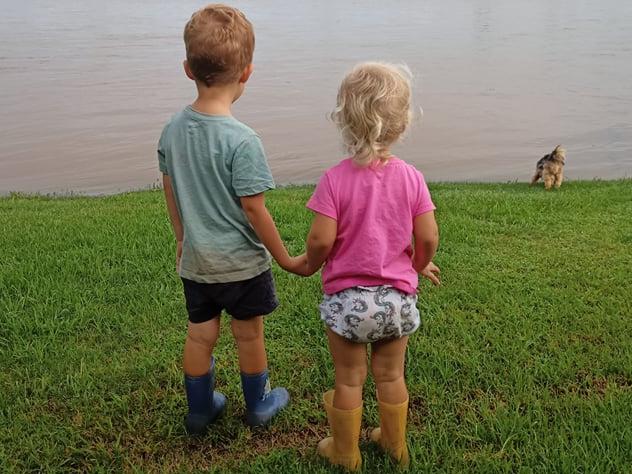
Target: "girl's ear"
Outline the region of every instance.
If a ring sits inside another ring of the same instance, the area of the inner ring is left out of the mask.
[[[241,84],[246,83],[251,75],[254,69],[254,66],[251,62],[244,70],[239,80],[240,85]]]
[[[191,70],[187,60],[185,59],[183,62],[183,66],[185,73],[190,80],[196,81],[196,79]]]

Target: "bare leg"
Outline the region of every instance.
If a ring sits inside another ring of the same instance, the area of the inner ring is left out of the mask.
[[[374,343],[372,347],[372,371],[376,382],[378,403],[380,415],[380,427],[373,430],[371,434],[371,439],[376,442],[387,452],[403,467],[409,466],[409,458],[406,440],[406,430],[408,406],[408,394],[404,377],[405,353],[408,337]]]
[[[367,374],[367,356],[366,345],[352,342],[337,334],[327,328],[327,334],[331,353],[335,368],[335,392],[333,402],[334,407],[341,410],[352,410],[358,408],[362,403],[362,390]]]
[[[237,345],[241,373],[249,374],[257,374],[267,369],[267,357],[265,349],[263,317],[259,316],[246,320],[241,320],[233,319],[231,322],[231,329]]]
[[[408,338],[406,335],[405,337],[381,341],[372,344],[371,365],[373,376],[375,380],[379,401],[390,404],[399,404],[405,402],[408,398],[408,394],[404,376],[405,354]]]
[[[279,387],[272,389],[270,387],[264,338],[264,325],[262,315],[246,320],[232,319],[231,324],[231,329],[237,345],[243,394],[246,405],[246,423],[250,426],[262,426],[268,424],[289,402],[290,396],[285,388]]]
[[[189,322],[187,336],[184,347],[183,363],[183,367],[185,374],[193,377],[198,377],[208,373],[210,366],[210,359],[219,335],[220,325],[220,318],[216,317],[204,323],[193,323]]]

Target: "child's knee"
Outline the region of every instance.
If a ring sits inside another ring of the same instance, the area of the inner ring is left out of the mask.
[[[249,320],[233,320],[231,323],[231,327],[235,340],[239,343],[247,343],[256,341],[263,338],[263,321],[261,317],[257,317]]]
[[[189,323],[187,335],[188,339],[194,343],[199,345],[212,348],[216,344],[219,334],[219,325],[214,320],[206,323],[197,324]]]
[[[395,382],[404,377],[404,368],[400,366],[392,364],[386,363],[381,362],[383,361],[372,359],[372,374],[376,384],[383,383]]]
[[[340,383],[348,386],[359,387],[363,386],[366,380],[368,372],[366,365],[352,366],[336,367],[336,379],[337,383]]]

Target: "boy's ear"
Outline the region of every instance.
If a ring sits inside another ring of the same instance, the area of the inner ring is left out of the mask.
[[[185,59],[183,62],[184,71],[188,78],[194,81],[196,81],[196,79],[191,70],[187,60]]]
[[[254,66],[251,62],[244,70],[239,80],[239,83],[246,83],[253,72]]]

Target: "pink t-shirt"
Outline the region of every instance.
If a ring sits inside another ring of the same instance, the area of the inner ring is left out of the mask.
[[[436,209],[422,174],[411,165],[393,156],[385,165],[377,165],[363,168],[356,165],[352,159],[346,159],[325,172],[307,204],[308,209],[337,220],[337,237],[322,273],[324,293],[333,294],[354,286],[369,286],[390,285],[407,294],[417,293],[418,275],[411,264],[413,217]]]

